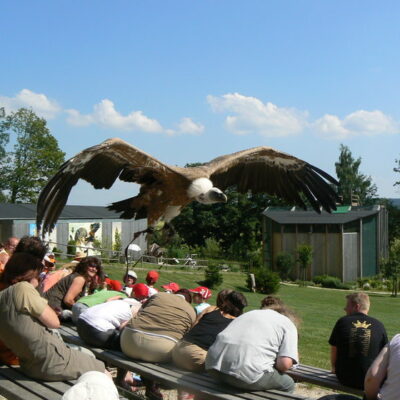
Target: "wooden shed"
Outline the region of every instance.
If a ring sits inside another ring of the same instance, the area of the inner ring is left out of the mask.
[[[89,237],[101,245],[102,248],[111,249],[117,237],[119,236],[123,250],[129,244],[132,239],[135,232],[146,229],[147,225],[147,219],[133,220],[120,219],[118,213],[109,210],[105,207],[97,206],[89,206],[67,205],[63,210],[52,233],[48,237],[50,244],[50,248],[56,247],[63,252],[66,252],[69,240],[81,241],[83,248],[87,243],[84,239]],[[0,203],[0,241],[4,242],[8,237],[12,236],[21,237],[25,235],[36,235],[36,204],[18,204]],[[140,235],[135,242],[144,252],[147,248],[145,235]]]
[[[315,276],[324,274],[337,277],[345,282],[355,280],[360,277],[371,276],[378,274],[379,260],[388,255],[388,214],[385,206],[376,205],[369,207],[341,206],[331,214],[324,211],[319,214],[312,210],[305,211],[297,208],[286,209],[270,207],[263,212],[263,251],[265,264],[276,270],[276,258],[279,253],[284,252],[294,255],[299,244],[310,244],[313,249],[313,263],[307,272],[308,280]],[[297,276],[298,271],[296,266],[293,276]]]

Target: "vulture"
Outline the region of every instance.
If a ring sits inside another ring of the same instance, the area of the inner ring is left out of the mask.
[[[336,209],[337,195],[331,184],[338,185],[337,181],[324,171],[300,159],[269,147],[257,147],[218,157],[207,163],[194,167],[184,168],[165,164],[148,154],[118,138],[112,138],[82,151],[64,163],[40,193],[37,206],[37,229],[42,235],[52,231],[74,185],[81,179],[88,181],[97,189],[110,189],[116,179],[139,184],[139,195],[110,204],[108,208],[119,213],[122,219],[147,218],[149,233],[161,221],[168,227],[173,218],[179,215],[182,209],[192,201],[209,204],[227,201],[227,197],[222,191],[234,184],[239,192],[265,193],[276,196],[301,207],[306,208],[305,198],[318,213],[322,208],[329,212]]]

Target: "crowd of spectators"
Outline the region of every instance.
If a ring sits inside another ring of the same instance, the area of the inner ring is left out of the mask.
[[[246,312],[247,300],[241,292],[225,289],[217,294],[215,307],[207,303],[213,294],[208,287],[181,288],[177,282],[171,282],[160,287],[161,293],[156,287],[160,273],[154,270],[148,272],[142,284],[134,270],[127,271],[121,282],[106,276],[99,258],[78,253],[73,261],[57,269],[55,255],[49,252],[39,238],[26,236],[20,239],[10,238],[0,252],[0,360],[9,364],[18,364],[27,375],[38,379],[49,380],[76,379],[90,371],[98,371],[81,379],[80,383],[96,379],[97,374],[110,376],[102,362],[95,359],[93,355],[78,351],[65,344],[56,331],[62,321],[69,320],[76,324],[78,333],[84,341],[93,346],[119,350],[129,357],[150,362],[172,362],[179,367],[191,371],[207,371],[219,381],[249,391],[272,389],[293,392],[296,383],[285,373],[299,363],[298,348],[298,328],[300,320],[294,311],[288,308],[279,297],[268,296],[261,301],[260,309]],[[345,315],[336,322],[330,337],[332,371],[343,385],[365,390],[367,400],[379,399],[393,400],[399,391],[400,357],[400,335],[396,335],[389,344],[384,325],[369,315],[369,297],[364,293],[354,293],[346,297]],[[146,395],[151,399],[163,399],[157,385],[143,378],[135,377],[128,371],[118,370],[117,381],[128,390],[135,391],[140,381],[146,386]],[[188,393],[180,392],[181,400],[194,397]]]

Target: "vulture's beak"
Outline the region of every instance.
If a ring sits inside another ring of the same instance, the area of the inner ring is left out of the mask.
[[[210,194],[210,198],[211,198],[213,202],[221,202],[226,203],[227,201],[227,196],[221,191],[212,191]]]

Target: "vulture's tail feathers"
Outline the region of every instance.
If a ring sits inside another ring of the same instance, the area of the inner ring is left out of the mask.
[[[137,195],[136,197],[130,198],[117,202],[113,203],[107,207],[110,210],[123,213],[119,217],[123,219],[128,219],[137,218],[135,219],[147,218],[147,208],[142,204],[138,200]]]

